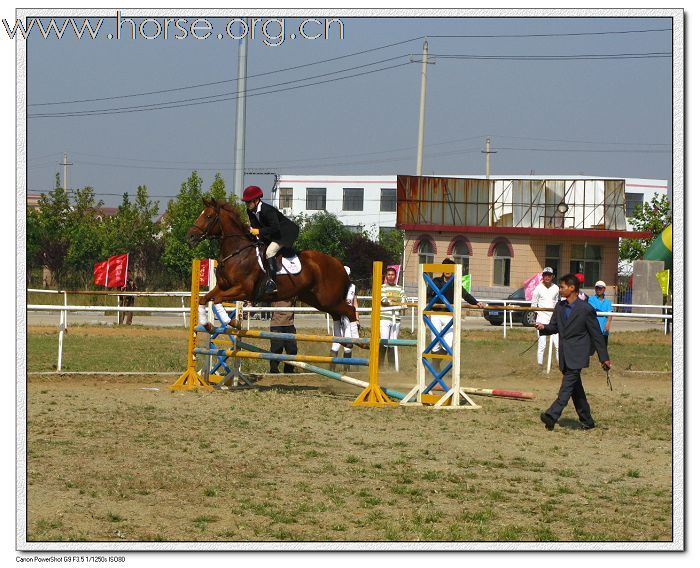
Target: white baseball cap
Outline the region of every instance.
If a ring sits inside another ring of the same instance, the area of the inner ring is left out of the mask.
[[[600,280],[595,283],[595,287],[601,287],[606,288],[606,284],[604,281]]]
[[[544,274],[554,274],[554,272],[552,268],[550,267],[545,267],[542,272]]]

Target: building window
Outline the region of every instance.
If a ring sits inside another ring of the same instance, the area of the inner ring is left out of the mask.
[[[364,188],[343,188],[343,211],[362,211],[363,209]]]
[[[500,242],[502,243],[497,244],[493,252],[494,264],[494,275],[493,279],[494,285],[505,286],[510,286],[510,278],[511,258],[510,249],[506,243]]]
[[[419,264],[427,264],[434,263],[434,256],[432,243],[429,240],[425,239],[420,242],[418,251],[419,253],[419,258],[418,260]]]
[[[453,250],[453,256],[456,264],[461,264],[462,268],[462,274],[464,275],[469,274],[469,249],[467,245],[464,241],[459,241],[454,244]]]
[[[545,245],[545,260],[544,267],[550,267],[554,270],[554,274],[559,277],[560,273],[559,269],[560,265],[560,259],[561,245],[558,244],[554,245]]]
[[[593,286],[596,281],[600,279],[602,256],[601,246],[583,244],[585,245],[572,245],[571,253],[570,270],[573,274],[580,273],[584,275],[584,286]]]
[[[326,210],[326,188],[307,188],[306,192],[306,210]]]
[[[642,206],[644,199],[644,193],[625,193],[625,216],[629,218],[633,215],[635,210],[637,206]]]
[[[293,198],[293,188],[279,188],[279,208],[292,208]]]
[[[382,188],[380,191],[380,212],[396,212],[397,208],[397,189],[392,189]]]

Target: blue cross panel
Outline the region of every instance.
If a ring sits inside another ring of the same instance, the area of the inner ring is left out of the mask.
[[[453,365],[452,361],[449,361],[445,368],[441,371],[436,370],[428,360],[422,359],[424,365],[428,370],[434,378],[432,382],[425,388],[422,394],[428,394],[438,383],[446,392],[450,389],[443,380],[443,377],[451,370]]]
[[[221,335],[228,335],[229,339],[233,345],[235,342],[235,335],[221,333],[227,328],[220,319],[217,314],[215,314],[222,326],[215,331],[210,337],[209,349],[217,349],[213,341]],[[228,357],[224,355],[217,355],[217,362],[210,371],[210,374],[214,374],[218,369],[223,368],[227,376],[231,371],[230,367],[226,364]],[[234,308],[231,312],[227,312],[232,319],[235,318],[236,311]]]
[[[451,301],[445,295],[447,290],[454,281],[454,274],[448,279],[442,287],[438,288],[428,273],[424,273],[423,277],[427,285],[435,294],[426,305],[425,311],[430,311],[436,303],[440,303],[444,304],[446,309],[445,316],[452,316],[452,320],[439,332],[434,325],[429,316],[423,314],[423,322],[430,330],[434,336],[433,340],[426,348],[423,353],[425,355],[431,353],[433,348],[439,343],[446,353],[451,356],[453,355],[452,345],[448,344],[444,336],[452,327],[454,323],[455,311]],[[446,391],[450,390],[442,378],[453,368],[453,362],[449,359],[446,367],[438,372],[429,360],[423,357],[422,362],[425,367],[433,378],[432,382],[424,389],[423,394],[426,394],[438,385],[439,385]]]

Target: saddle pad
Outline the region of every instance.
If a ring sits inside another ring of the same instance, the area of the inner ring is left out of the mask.
[[[296,254],[290,257],[281,256],[281,266],[278,266],[277,274],[286,274],[295,275],[300,273],[302,268],[299,257]],[[257,251],[257,257],[260,268],[265,272],[262,258],[259,248]]]

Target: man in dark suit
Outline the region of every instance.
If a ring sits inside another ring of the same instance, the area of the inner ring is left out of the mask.
[[[259,186],[247,186],[244,191],[242,199],[246,204],[247,212],[253,233],[259,236],[261,240],[267,244],[265,267],[267,278],[265,289],[265,294],[273,294],[277,292],[276,277],[277,268],[275,256],[283,248],[291,248],[299,233],[299,227],[285,216],[276,208],[262,201],[263,192]]]
[[[553,430],[569,400],[571,398],[583,428],[590,429],[595,427],[581,379],[581,369],[589,366],[589,357],[593,345],[604,370],[610,370],[611,364],[604,339],[597,321],[595,308],[578,298],[580,283],[575,274],[566,274],[559,279],[559,288],[562,299],[556,306],[549,324],[535,323],[536,328],[544,335],[559,334],[559,365],[564,377],[557,398],[552,404],[540,417],[547,430]]]

